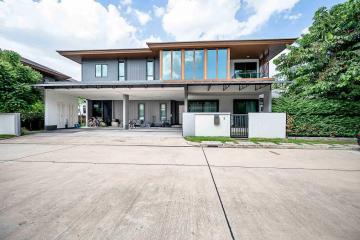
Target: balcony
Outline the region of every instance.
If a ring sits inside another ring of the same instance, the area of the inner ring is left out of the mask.
[[[234,79],[251,78],[267,78],[269,77],[268,74],[258,72],[254,71],[247,71],[237,70],[232,76],[231,78]]]

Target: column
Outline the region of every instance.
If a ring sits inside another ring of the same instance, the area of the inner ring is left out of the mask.
[[[188,112],[188,87],[187,84],[184,88],[184,112]]]
[[[123,96],[123,129],[128,129],[129,119],[129,95],[125,94]]]
[[[272,99],[271,88],[270,90],[264,93],[264,112],[272,112]]]
[[[88,100],[87,98],[85,102],[86,106],[86,110],[85,110],[86,112],[85,117],[86,115],[85,122],[85,126],[88,127],[89,113],[89,105]]]

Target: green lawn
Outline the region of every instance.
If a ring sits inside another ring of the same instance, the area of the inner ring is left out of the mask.
[[[5,134],[0,134],[0,140],[5,139],[7,139],[15,137],[15,135]]]
[[[356,141],[354,140],[338,140],[334,139],[334,140],[317,140],[297,139],[292,139],[268,138],[251,138],[248,140],[255,143],[264,142],[271,142],[276,144],[285,143],[305,144],[356,144]]]
[[[228,137],[210,137],[194,136],[188,136],[184,138],[188,141],[194,142],[211,141],[218,141],[223,143],[226,142],[237,142],[236,139]]]

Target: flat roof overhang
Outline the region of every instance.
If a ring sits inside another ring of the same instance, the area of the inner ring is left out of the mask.
[[[253,78],[255,79],[233,80],[214,80],[210,81],[204,80],[182,81],[150,81],[146,82],[142,81],[114,82],[63,82],[57,82],[37,84],[34,85],[35,87],[49,89],[69,89],[76,88],[80,89],[91,88],[95,89],[102,88],[165,88],[181,87],[192,86],[207,86],[220,85],[224,86],[237,85],[270,85],[274,82],[274,78],[263,78],[259,79]]]
[[[81,63],[83,59],[99,59],[122,58],[153,58],[159,56],[159,50],[194,49],[200,49],[205,48],[209,49],[214,48],[230,48],[231,56],[229,57],[233,59],[240,58],[257,58],[266,51],[269,51],[269,59],[271,59],[287,47],[285,46],[291,44],[298,38],[285,38],[283,39],[266,39],[244,40],[230,40],[208,41],[171,42],[147,43],[148,48],[124,49],[114,49],[92,50],[58,50],[57,52],[61,55],[70,59],[78,63]]]

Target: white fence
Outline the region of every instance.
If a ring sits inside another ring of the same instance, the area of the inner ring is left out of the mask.
[[[230,137],[230,113],[183,113],[183,136],[221,136]]]
[[[248,137],[251,138],[286,138],[286,113],[248,113]]]
[[[221,136],[230,137],[231,129],[231,113],[183,113],[183,136]],[[248,113],[248,138],[286,138],[286,113]]]
[[[0,134],[6,134],[20,136],[21,134],[21,128],[20,113],[0,113]]]

